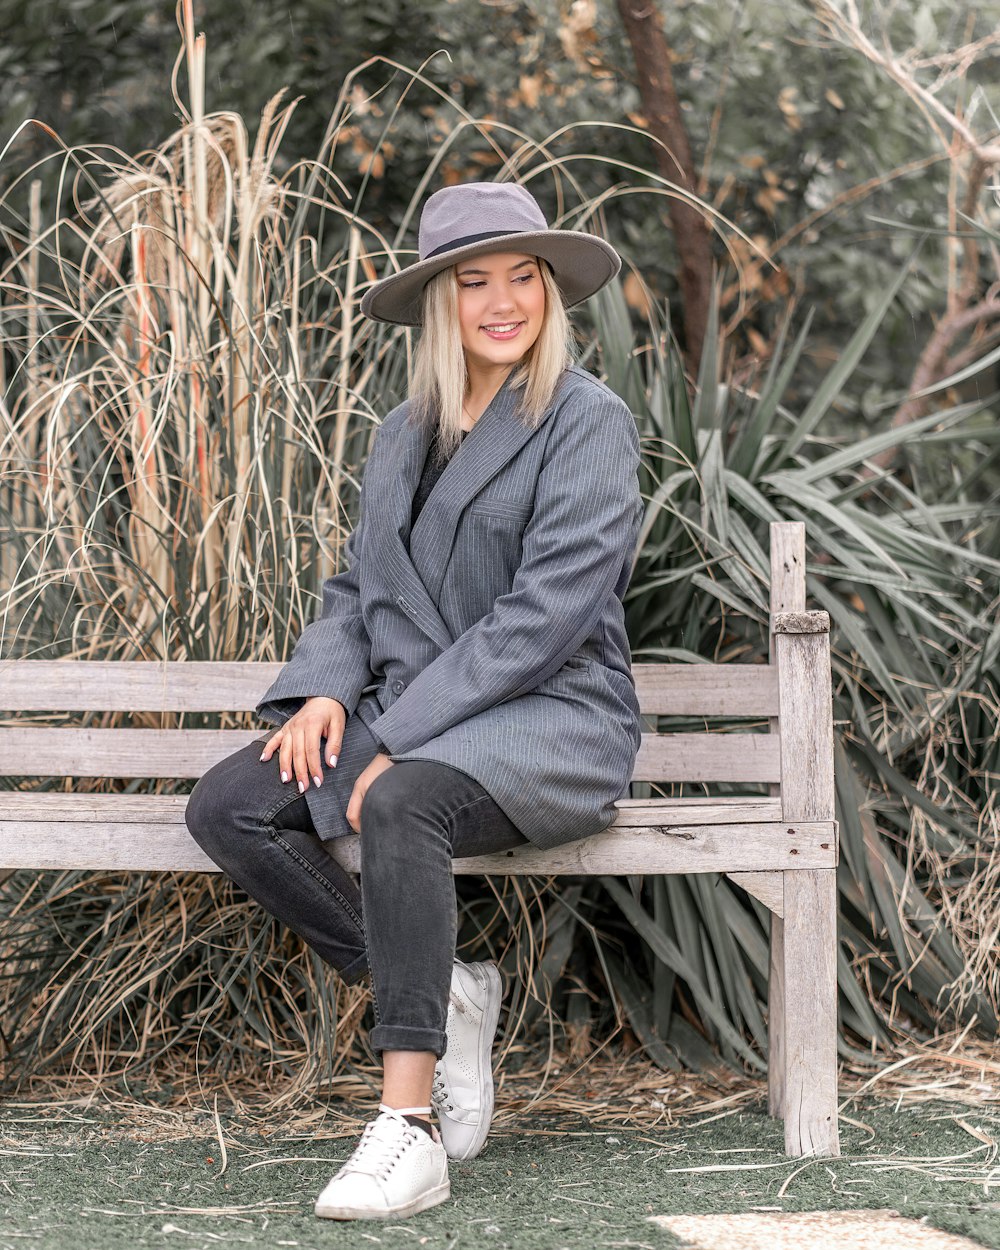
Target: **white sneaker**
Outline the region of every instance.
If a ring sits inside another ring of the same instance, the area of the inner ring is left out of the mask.
[[[402,1112],[380,1104],[378,1117],[365,1126],[360,1143],[346,1162],[329,1182],[316,1200],[315,1214],[324,1218],[341,1219],[406,1217],[445,1201],[450,1197],[447,1156],[437,1129],[432,1127],[432,1136],[406,1120]]]
[[[502,980],[496,964],[488,961],[466,964],[455,959],[453,971],[446,1026],[447,1045],[445,1053],[436,1065],[431,1100],[437,1115],[441,1138],[448,1157],[457,1160],[471,1159],[478,1154],[488,1134],[494,1108],[494,1087],[491,1057],[502,997]]]

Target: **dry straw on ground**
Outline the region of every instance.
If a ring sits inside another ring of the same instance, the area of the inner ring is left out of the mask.
[[[519,1072],[509,1072],[497,1064],[495,1127],[545,1137],[617,1131],[636,1135],[717,1121],[766,1104],[766,1079],[746,1076],[721,1066],[708,1073],[664,1072],[637,1052],[610,1054],[604,1049],[580,1064],[567,1062],[556,1054],[551,1063],[535,1062],[525,1054]],[[279,1090],[262,1097],[259,1085],[251,1081],[221,1087],[205,1072],[200,1082],[165,1098],[162,1090],[128,1094],[103,1081],[39,1079],[32,1082],[32,1097],[6,1100],[7,1119],[71,1122],[75,1113],[112,1111],[121,1131],[148,1140],[181,1136],[192,1126],[231,1116],[267,1135],[293,1130],[333,1137],[354,1135],[379,1095],[381,1065],[358,1062],[328,1082],[317,1085],[311,1105],[293,1097],[282,1103]],[[934,1044],[914,1043],[901,1048],[894,1061],[866,1068],[854,1062],[842,1063],[839,1079],[841,1120],[856,1127],[867,1127],[856,1106],[861,1095],[883,1099],[895,1109],[935,1101],[965,1104],[970,1110],[1000,1107],[1000,1046],[968,1037],[964,1031],[940,1037]],[[956,1115],[956,1123],[985,1148],[991,1162],[999,1147],[988,1133]]]

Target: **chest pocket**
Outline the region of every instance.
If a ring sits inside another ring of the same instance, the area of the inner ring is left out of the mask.
[[[487,525],[492,522],[504,525],[524,526],[531,515],[534,506],[529,502],[521,502],[492,498],[479,498],[471,502],[467,510],[470,517],[474,517],[480,522]]]
[[[449,566],[449,576],[461,587],[463,600],[474,610],[477,617],[490,611],[496,599],[510,591],[513,579],[522,559],[522,535],[534,508],[530,502],[518,502],[490,497],[472,499],[463,512]]]

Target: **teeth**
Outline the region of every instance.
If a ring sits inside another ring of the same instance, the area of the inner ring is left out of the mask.
[[[503,325],[490,325],[483,327],[486,329],[501,332],[507,331],[512,329],[521,323],[508,323]]]

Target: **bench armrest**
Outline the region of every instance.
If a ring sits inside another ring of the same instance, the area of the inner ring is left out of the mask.
[[[773,614],[771,626],[772,632],[776,634],[795,634],[826,633],[830,632],[830,618],[828,612],[820,610],[797,612],[778,612]]]

